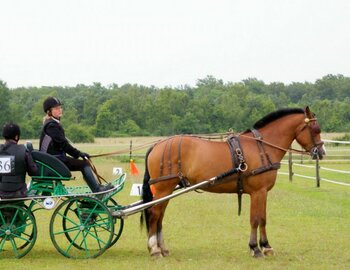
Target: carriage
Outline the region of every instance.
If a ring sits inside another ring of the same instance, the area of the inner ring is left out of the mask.
[[[32,177],[28,190],[27,197],[23,198],[5,199],[0,199],[0,257],[13,257],[20,258],[26,255],[33,247],[37,238],[37,226],[34,213],[41,209],[55,209],[49,223],[50,238],[54,246],[63,256],[71,258],[93,258],[98,256],[117,242],[122,232],[124,223],[122,219],[112,216],[112,212],[121,208],[112,197],[123,189],[126,177],[125,173],[118,176],[113,182],[114,188],[106,192],[92,193],[88,187],[69,186],[65,184],[73,179],[71,173],[64,163],[53,156],[39,151],[33,150],[31,154],[40,171],[39,175]],[[26,143],[26,148],[32,148],[30,144]]]
[[[168,256],[170,252],[165,245],[162,230],[162,222],[165,210],[170,199],[193,190],[200,189],[216,193],[237,193],[240,213],[242,193],[250,195],[251,201],[250,213],[251,231],[249,245],[252,257],[258,257],[274,254],[273,250],[268,241],[266,231],[266,207],[267,193],[274,185],[280,163],[286,152],[292,151],[310,155],[314,158],[321,158],[325,153],[320,135],[321,131],[314,114],[307,108],[283,109],[269,114],[254,124],[253,128],[236,135],[230,134],[224,142],[214,142],[197,136],[185,135],[174,136],[157,142],[150,148],[146,155],[146,167],[142,189],[142,200],[126,206],[119,205],[112,197],[124,187],[125,173],[112,183],[116,186],[112,191],[97,193],[90,193],[82,188],[65,187],[64,182],[71,180],[71,174],[64,164],[49,155],[36,151],[32,151],[33,158],[40,168],[40,176],[33,177],[29,189],[29,197],[21,199],[0,200],[0,254],[11,252],[19,258],[27,254],[35,243],[37,231],[34,212],[42,208],[51,209],[57,206],[50,220],[50,237],[55,248],[63,255],[70,258],[93,258],[98,256],[118,241],[123,229],[123,218],[142,211],[146,222],[148,237],[148,246],[151,256],[157,257]],[[291,149],[291,144],[295,139],[304,150]],[[184,188],[180,191],[173,193],[178,187]],[[258,243],[258,228],[260,233],[260,238]]]

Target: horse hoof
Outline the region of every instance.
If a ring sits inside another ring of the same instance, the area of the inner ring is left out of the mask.
[[[264,248],[262,249],[263,255],[268,256],[274,256],[275,254],[273,248],[269,247],[271,248]]]
[[[169,250],[162,250],[161,253],[163,257],[168,257],[170,254]]]
[[[151,257],[154,259],[158,259],[163,257],[162,253],[160,252],[153,252],[155,253],[151,253]]]
[[[263,258],[264,256],[264,255],[259,248],[254,248],[256,249],[251,249],[250,252],[251,252],[251,256],[255,258]]]

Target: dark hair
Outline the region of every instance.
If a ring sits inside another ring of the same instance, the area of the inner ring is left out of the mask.
[[[20,129],[18,125],[14,123],[8,123],[4,125],[2,131],[2,135],[6,140],[11,139],[16,140],[15,138],[17,135],[19,140],[20,135]]]

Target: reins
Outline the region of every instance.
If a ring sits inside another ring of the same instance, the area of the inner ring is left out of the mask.
[[[98,157],[109,156],[120,154],[128,153],[130,150],[130,148],[126,148],[118,151],[105,153],[99,154],[90,155],[90,158],[94,158]],[[143,144],[136,147],[133,147],[133,150],[140,150],[145,148],[151,145],[153,145],[161,141],[162,140],[159,140],[155,141]]]
[[[309,154],[307,151],[290,148],[287,149],[271,143],[267,141],[260,138],[251,137],[243,134],[241,133],[242,134],[238,134],[235,136],[240,136],[246,138],[258,141],[275,148],[285,152],[289,152],[307,155]],[[191,135],[186,134],[188,135],[186,136],[191,136],[205,139],[210,140],[215,139],[221,139],[226,138],[230,135],[234,134],[231,130],[230,132],[220,133],[207,134]],[[109,156],[127,153],[130,151],[130,148],[126,148],[121,150],[99,154],[96,154],[90,155],[90,158]],[[164,140],[170,139],[168,138],[165,139],[162,139],[143,144],[132,148],[134,149],[132,150],[140,150],[152,145],[154,145]]]
[[[252,137],[242,134],[238,135],[240,136],[249,139],[257,141],[263,143],[272,147],[280,150],[285,152],[296,153],[305,155],[309,155],[309,152],[305,150],[301,150],[292,148],[289,148],[287,149],[274,144],[260,138]]]
[[[110,183],[104,179],[98,172],[95,166],[89,158],[86,158],[86,160],[89,164],[93,172],[96,176],[99,183],[100,184],[102,184],[102,181],[106,183]]]
[[[217,140],[225,138],[234,132],[229,131],[231,132],[221,133],[204,134],[192,135],[186,134],[186,136],[191,136],[205,139],[210,140]],[[96,154],[90,155],[90,158],[102,157],[128,153],[130,150],[130,148],[126,148],[118,151],[104,153],[100,154]],[[162,139],[161,139],[150,142],[134,147],[132,150],[140,150],[150,146],[154,145],[170,138],[172,137],[166,137],[168,138]],[[174,135],[173,137],[178,136],[182,136],[180,135]]]
[[[106,179],[99,174],[96,167],[93,163],[91,159],[92,158],[107,156],[110,156],[120,154],[128,153],[130,151],[129,147],[128,149],[123,149],[118,151],[105,153],[101,154],[90,155],[90,158],[86,159],[86,160],[89,164],[93,172],[96,176],[99,183],[101,184],[102,182],[109,183]],[[139,150],[145,148],[158,142],[160,141],[158,140],[159,141],[155,141],[138,146],[133,148],[133,150]]]

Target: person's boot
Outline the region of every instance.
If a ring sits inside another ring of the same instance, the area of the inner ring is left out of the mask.
[[[109,190],[115,187],[111,184],[109,184],[105,186],[99,184],[96,179],[90,166],[87,166],[83,168],[82,173],[85,180],[87,184],[93,193],[95,193]]]
[[[103,191],[105,191],[113,189],[115,187],[110,183],[109,183],[105,185],[99,185],[100,192]]]

